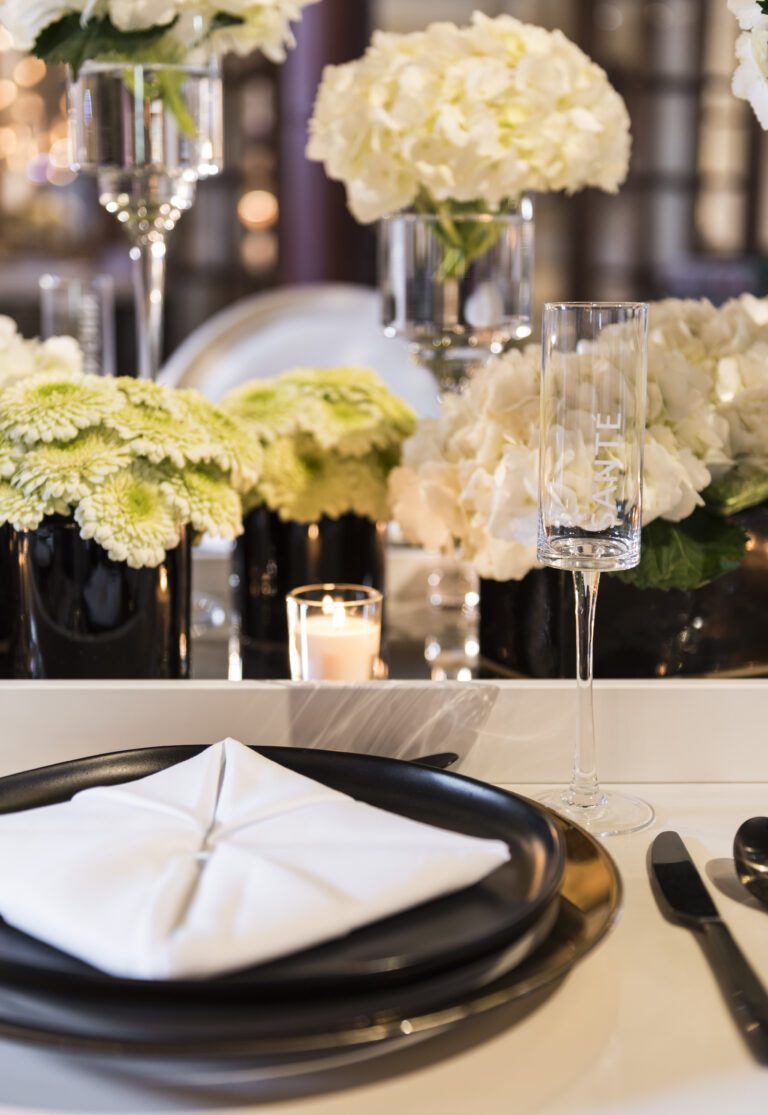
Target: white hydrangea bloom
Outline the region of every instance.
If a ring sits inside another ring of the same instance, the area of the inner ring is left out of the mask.
[[[286,50],[296,45],[291,25],[302,18],[302,9],[320,0],[213,0],[204,6],[212,13],[221,12],[244,19],[243,24],[220,30],[214,35],[214,44],[221,52],[230,51],[243,55],[257,48],[272,62],[279,63],[285,60]]]
[[[155,27],[166,27],[177,21],[183,25],[186,45],[196,45],[190,40],[191,17],[202,17],[204,30],[193,32],[198,42],[207,36],[213,17],[221,13],[242,20],[239,25],[214,33],[215,46],[222,50],[237,50],[240,54],[259,48],[274,62],[283,61],[286,48],[295,44],[290,25],[301,18],[303,8],[319,0],[1,0],[0,5],[0,21],[10,33],[18,50],[31,50],[41,32],[48,26],[73,13],[82,13],[83,21],[109,16],[115,27],[124,32],[140,31]]]
[[[491,18],[476,11],[468,28],[437,22],[421,32],[403,35],[377,32],[366,54],[358,61],[325,69],[310,127],[309,158],[323,162],[329,176],[345,183],[350,207],[357,219],[367,223],[411,205],[426,194],[436,208],[447,202],[481,202],[492,209],[529,191],[576,190],[592,185],[614,193],[626,176],[630,149],[629,120],[624,102],[609,83],[605,73],[559,31],[547,31],[506,16]]]
[[[421,422],[414,436],[404,445],[402,466],[390,477],[390,501],[407,538],[435,551],[453,552],[456,545],[482,576],[500,580],[521,577],[535,565],[538,469],[538,392],[540,353],[537,345],[488,363],[470,382],[462,395],[445,398],[440,418]],[[643,525],[659,517],[678,523],[703,504],[706,487],[741,463],[768,474],[768,301],[742,296],[717,309],[705,301],[666,300],[651,306],[649,338],[649,369],[644,468]],[[565,486],[562,498],[564,520],[577,514],[591,491],[592,461],[584,441],[577,431],[560,439]],[[590,398],[582,400],[588,414]]]
[[[25,339],[19,332],[14,320],[6,316],[0,316],[0,390],[39,372],[59,372],[75,375],[83,371],[82,352],[77,342],[72,337],[53,337],[43,342]]]
[[[181,5],[175,0],[109,0],[109,4],[88,4],[96,12],[100,7],[106,9],[114,25],[124,31],[133,31],[146,29],[155,26],[166,26],[178,16]]]
[[[85,5],[85,0],[3,0],[0,4],[0,21],[12,36],[15,49],[22,51],[31,51],[41,31],[72,12],[82,12]]]
[[[737,18],[743,33],[737,39],[736,46],[737,68],[733,76],[732,89],[735,96],[749,102],[762,128],[768,130],[768,17],[755,0],[728,0],[728,6]]]
[[[537,509],[540,346],[529,345],[523,352],[512,352],[478,372],[461,396],[445,397],[440,418],[421,422],[414,437],[405,442],[402,465],[390,476],[390,498],[394,517],[399,521],[407,538],[430,549],[452,552],[457,543],[465,560],[472,562],[481,576],[500,580],[523,577],[534,565]]]
[[[747,387],[738,394],[733,401],[724,405],[722,409],[723,416],[727,423],[730,435],[732,451],[737,460],[744,461],[764,472],[768,473],[768,375],[764,370],[761,384]]]

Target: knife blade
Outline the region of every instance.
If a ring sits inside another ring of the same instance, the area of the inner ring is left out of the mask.
[[[768,1065],[768,993],[741,951],[721,917],[679,834],[668,830],[658,835],[651,846],[650,871],[653,890],[663,913],[694,932],[716,977],[722,993],[742,1036],[756,1059],[763,1065]]]

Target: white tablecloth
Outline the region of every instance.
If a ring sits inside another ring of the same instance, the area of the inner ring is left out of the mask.
[[[625,910],[612,936],[530,1015],[513,1025],[505,1015],[481,1019],[435,1041],[363,1064],[297,1081],[254,1081],[247,1071],[217,1073],[201,1064],[145,1070],[126,1063],[86,1061],[0,1041],[0,1113],[27,1112],[253,1112],[262,1115],[530,1115],[754,1115],[768,1110],[768,1070],[755,1066],[743,1045],[692,934],[664,922],[650,893],[645,866],[646,850],[655,832],[668,827],[680,830],[702,872],[729,880],[728,858],[734,829],[748,816],[768,813],[768,784],[690,785],[632,786],[655,804],[659,818],[653,830],[609,841],[626,883]],[[721,911],[756,967],[768,983],[768,913],[725,895],[710,882]]]

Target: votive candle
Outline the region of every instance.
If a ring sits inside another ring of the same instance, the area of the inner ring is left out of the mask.
[[[293,680],[319,680],[357,682],[371,680],[376,675],[380,652],[382,594],[374,589],[358,585],[324,584],[304,586],[289,593],[287,599],[291,676]]]

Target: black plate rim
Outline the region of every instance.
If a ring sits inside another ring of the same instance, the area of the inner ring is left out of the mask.
[[[530,902],[527,914],[515,923],[515,934],[524,935],[548,909],[561,884],[566,859],[565,844],[557,822],[544,807],[523,795],[504,790],[497,786],[453,772],[433,768],[393,757],[317,748],[248,745],[249,749],[279,763],[281,755],[309,756],[330,762],[348,759],[364,765],[411,768],[415,777],[476,788],[482,794],[492,793],[532,809],[547,826],[553,853],[548,857],[546,884],[542,883],[538,897]],[[83,972],[55,972],[19,962],[10,965],[0,960],[0,980],[10,985],[32,987],[48,974],[56,980],[57,989],[107,995],[122,991],[148,997],[167,994],[196,995],[204,988],[211,998],[236,994],[237,971],[199,981],[187,980],[143,981],[110,976],[82,962]],[[168,745],[125,749],[77,758],[26,770],[0,778],[0,795],[6,788],[55,777],[57,772],[65,772],[72,777],[63,781],[78,781],[88,770],[107,762],[117,768],[124,762],[133,762],[171,752],[182,762],[205,751],[211,745]],[[478,953],[489,954],[509,945],[511,930],[504,934],[488,935]],[[349,977],[349,982],[368,983],[372,989],[384,983],[384,974],[374,973]],[[314,976],[311,985],[319,991],[329,987],[326,977]],[[120,774],[119,782],[139,780],[143,775]],[[426,974],[417,967],[402,969],[407,978],[409,970],[417,978]],[[271,985],[276,993],[296,982],[290,980],[281,985],[279,981]],[[262,964],[241,971],[256,971]],[[322,782],[322,775],[310,774],[318,780]]]

